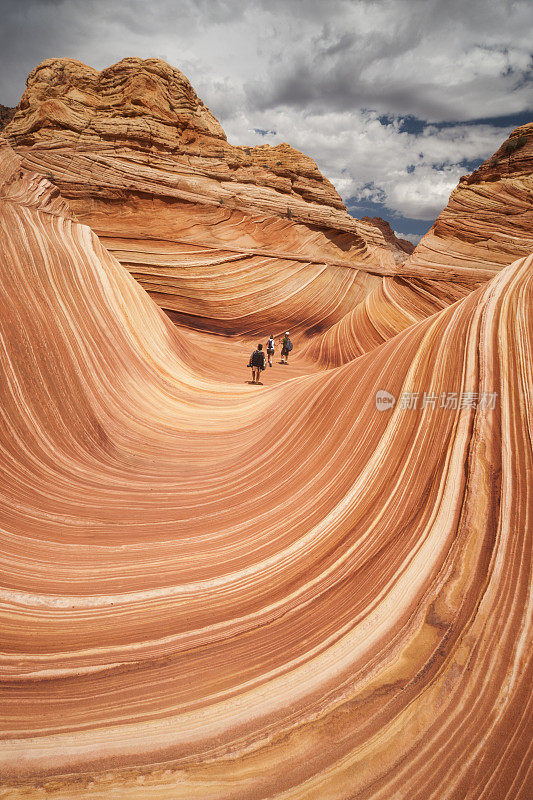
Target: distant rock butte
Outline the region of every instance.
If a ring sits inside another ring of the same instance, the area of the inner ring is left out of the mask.
[[[326,328],[341,317],[380,282],[381,275],[395,274],[400,253],[406,248],[374,221],[358,221],[349,215],[339,195],[310,158],[286,144],[239,147],[229,144],[221,126],[180,71],[156,59],[128,58],[100,72],[72,59],[46,60],[30,74],[25,92],[5,135],[27,167],[48,177],[68,200],[78,219],[92,226],[106,246],[166,310],[176,313],[183,324],[221,333],[254,334],[273,327],[277,333],[287,325],[312,333]],[[246,294],[232,292],[236,274],[239,280],[247,274]]]
[[[415,250],[415,245],[405,239],[396,237],[395,233],[388,222],[380,217],[374,217],[372,218],[364,216],[361,221],[368,222],[381,230],[392,251],[396,261],[401,263],[406,260],[406,256],[411,254]]]

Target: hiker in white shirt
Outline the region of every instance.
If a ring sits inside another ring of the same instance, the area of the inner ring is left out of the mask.
[[[274,338],[271,334],[270,336],[267,345],[267,354],[269,367],[272,367],[272,359],[274,354],[275,348],[275,343]]]

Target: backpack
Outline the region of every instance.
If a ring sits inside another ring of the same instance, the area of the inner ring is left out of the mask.
[[[293,347],[293,345],[290,339],[287,339],[287,341],[285,345],[285,347],[288,352],[292,351]]]
[[[251,366],[255,367],[264,368],[264,355],[263,351],[255,350],[252,355],[250,362]]]

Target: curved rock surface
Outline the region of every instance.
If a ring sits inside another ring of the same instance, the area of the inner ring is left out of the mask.
[[[331,183],[322,176],[314,161],[285,144],[276,146],[236,147],[228,143],[221,127],[182,73],[160,60],[128,58],[101,72],[69,59],[51,59],[40,64],[28,77],[27,89],[5,134],[27,167],[48,177],[67,199],[79,220],[90,225],[104,244],[162,306],[190,327],[227,334],[254,335],[272,327],[277,335],[289,325],[311,333],[324,330],[343,316],[379,283],[380,275],[395,274],[397,260],[407,255],[393,235],[386,238],[378,225],[351,218]]]
[[[412,325],[443,309],[472,292],[472,285],[449,280],[427,281],[411,278],[383,278],[378,286],[341,319],[322,334],[313,338],[304,348],[307,356],[317,361],[324,367],[340,366],[377,347]]]
[[[225,382],[212,380],[204,335],[176,328],[87,226],[76,221],[53,185],[26,169],[5,145],[0,150],[0,370],[0,406],[1,708],[0,770],[4,799],[253,800],[525,799],[531,796],[530,733],[531,642],[530,611],[532,512],[532,255],[515,261],[469,295],[337,370],[313,371],[302,362],[292,378],[260,388],[243,384],[244,345],[216,346],[226,361]],[[379,412],[374,401],[378,390],[399,398],[395,406]],[[411,394],[426,392],[426,407],[409,408]]]
[[[28,87],[5,134],[24,159],[23,163],[54,181],[79,218],[91,226],[104,244],[176,321],[195,329],[249,337],[271,332],[279,335],[286,327],[311,339],[307,354],[325,366],[337,366],[382,343],[415,322],[465,296],[513,260],[533,250],[532,183],[533,123],[517,129],[490,160],[460,183],[440,217],[409,258],[410,244],[397,239],[386,222],[377,218],[358,221],[349,216],[334,188],[320,173],[313,161],[289,146],[235,147],[229,144],[219,123],[198,97],[184,75],[160,60],[128,58],[101,72],[70,59],[45,60],[28,78]]]

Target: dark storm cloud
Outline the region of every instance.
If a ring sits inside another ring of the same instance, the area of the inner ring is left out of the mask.
[[[311,26],[305,16],[300,20],[291,47],[276,24],[269,76],[250,82],[246,87],[249,106],[264,109],[272,107],[311,105],[331,110],[365,107],[396,114],[408,114],[431,120],[467,120],[488,112],[510,113],[523,111],[531,101],[531,88],[528,84],[532,79],[530,28],[532,15],[530,2],[499,3],[429,0],[422,2],[350,2],[331,0],[315,12]],[[307,4],[300,3],[296,6],[302,10]]]
[[[14,106],[21,96],[28,73],[46,57],[70,56],[101,70],[127,56],[160,57],[182,70],[222,123],[232,142],[246,144],[289,142],[314,158],[352,207],[380,207],[407,218],[431,220],[446,201],[450,190],[469,165],[493,152],[514,125],[527,120],[531,100],[531,2],[525,0],[243,0],[124,0],[1,0],[2,22],[0,33],[0,103]]]

